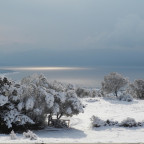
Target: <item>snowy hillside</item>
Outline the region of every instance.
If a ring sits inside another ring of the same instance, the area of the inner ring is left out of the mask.
[[[144,138],[143,136],[144,130],[144,126],[140,127],[129,128],[113,126],[109,126],[96,128],[92,129],[91,127],[91,123],[90,119],[92,115],[94,115],[104,120],[110,119],[111,120],[120,122],[128,117],[133,118],[137,121],[143,121],[144,119],[144,100],[135,100],[132,102],[125,102],[116,100],[112,100],[100,98],[85,98],[81,100],[85,106],[84,111],[84,113],[78,115],[71,118],[70,119],[70,128],[68,129],[51,129],[45,128],[44,130],[34,131],[33,132],[38,136],[38,140],[30,140],[29,138],[25,138],[22,134],[15,134],[17,135],[17,139],[13,140],[10,139],[10,135],[2,134],[0,134],[0,142],[18,143],[23,142],[37,142],[52,143],[50,142],[59,143],[79,143],[79,142],[83,143],[106,142],[108,143],[113,142],[118,142],[116,143],[125,142],[133,142],[131,143],[138,142],[144,142]]]

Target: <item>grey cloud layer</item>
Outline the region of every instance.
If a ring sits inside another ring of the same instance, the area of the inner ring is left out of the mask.
[[[141,61],[144,60],[141,55],[144,51],[144,12],[143,8],[144,2],[143,0],[68,0],[70,1],[64,0],[21,0],[23,1],[15,0],[11,1],[11,0],[6,1],[2,0],[0,6],[0,17],[1,21],[0,26],[0,58],[1,64],[7,63],[10,65],[20,64],[18,65],[36,65],[36,63],[42,64],[73,65],[83,65],[110,64],[110,65],[126,63],[128,66],[131,62],[136,65],[142,65]],[[124,62],[117,59],[114,57],[124,57]],[[134,53],[140,54],[140,57],[134,58]],[[18,63],[18,58],[21,58],[21,62]],[[28,56],[26,61],[24,55]],[[38,56],[39,60],[36,60]],[[49,62],[54,60],[55,62]],[[45,54],[46,51],[47,57]]]

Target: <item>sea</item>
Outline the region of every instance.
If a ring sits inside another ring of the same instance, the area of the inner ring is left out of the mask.
[[[115,66],[111,67],[107,66],[100,66],[96,67],[1,67],[0,70],[0,75],[5,76],[13,80],[18,81],[27,76],[34,74],[43,74],[47,77],[49,81],[53,81],[55,80],[66,83],[70,83],[74,84],[78,86],[90,88],[99,88],[101,87],[101,83],[103,80],[105,75],[109,74],[111,72],[117,72],[128,78],[130,81],[131,82],[135,80],[136,79],[144,79],[144,67],[120,67]]]

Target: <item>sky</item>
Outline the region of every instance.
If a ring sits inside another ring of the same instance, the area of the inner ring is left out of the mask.
[[[144,66],[144,8],[143,10],[144,0],[0,0],[0,66],[83,66],[87,67],[98,66]]]

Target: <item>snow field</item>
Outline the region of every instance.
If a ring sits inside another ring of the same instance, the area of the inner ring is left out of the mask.
[[[102,120],[106,120],[108,119],[120,122],[128,117],[133,118],[138,122],[144,120],[144,100],[135,100],[132,102],[126,102],[101,98],[94,98],[93,97],[94,101],[91,101],[92,98],[84,98],[83,97],[82,102],[86,107],[84,109],[84,113],[82,113],[76,116],[69,118],[70,120],[70,128],[68,129],[52,130],[47,130],[47,129],[36,131],[32,131],[38,136],[38,140],[31,140],[27,138],[23,137],[23,135],[21,134],[15,134],[17,135],[17,139],[16,140],[12,140],[10,139],[10,135],[0,134],[0,142],[3,143],[42,143],[40,142],[47,143],[100,143],[98,142],[107,143],[121,143],[125,142],[130,143],[140,143],[144,142],[144,127],[127,128],[119,127],[109,127],[111,126],[105,127],[101,127],[92,129],[91,127],[91,123],[90,119],[92,115],[94,115],[102,119]]]

